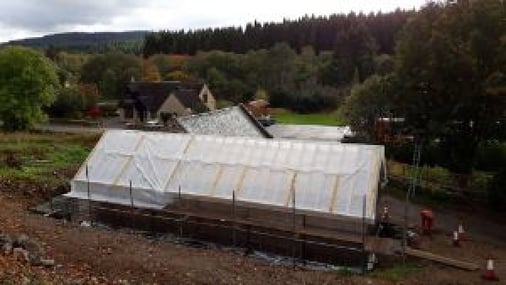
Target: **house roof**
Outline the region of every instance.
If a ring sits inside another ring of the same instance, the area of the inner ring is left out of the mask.
[[[199,97],[200,92],[200,88],[198,92],[195,92],[195,89],[178,89],[173,92],[174,95],[178,100],[185,108],[189,108],[193,110],[208,110],[207,106],[205,105]]]
[[[243,105],[231,107],[204,113],[177,118],[178,123],[184,128],[186,132],[194,134],[209,135],[215,135],[239,137],[257,137],[272,138],[272,136],[249,112]]]
[[[174,94],[184,107],[193,109],[197,106],[202,107],[203,104],[198,96],[204,86],[204,83],[196,82],[164,81],[160,82],[132,82],[128,84],[124,97],[122,101],[122,105],[127,104],[133,100],[137,100],[148,110],[154,112],[158,111],[163,104],[171,94]]]

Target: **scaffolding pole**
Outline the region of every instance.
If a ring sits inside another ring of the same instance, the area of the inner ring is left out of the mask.
[[[235,247],[237,243],[236,230],[236,201],[235,190],[233,190],[232,193],[232,213],[233,219],[232,232],[232,236],[233,246]]]
[[[292,197],[292,229],[294,238],[294,242],[292,244],[292,265],[294,269],[296,265],[296,247],[297,241],[296,243],[297,238],[296,229],[296,199],[295,195],[296,193],[295,188],[293,188]]]
[[[89,173],[89,169],[87,163],[86,166],[86,174],[87,186],[87,190],[88,208],[88,217],[90,221],[90,224],[92,224],[91,207],[91,195],[90,186]]]
[[[365,241],[366,233],[366,219],[365,221],[366,213],[366,195],[363,196],[362,207],[362,255],[362,259],[363,257],[362,264],[362,273],[366,275],[366,268],[367,261],[366,244],[365,246],[366,240]]]
[[[132,182],[133,181],[129,180],[129,187],[130,203],[131,223],[131,227],[133,232],[135,233],[135,228],[134,211],[134,203],[132,187]]]

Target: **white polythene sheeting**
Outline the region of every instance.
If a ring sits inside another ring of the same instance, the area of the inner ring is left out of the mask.
[[[361,218],[365,199],[367,221],[374,221],[378,186],[386,175],[383,146],[256,138],[230,137],[117,130],[110,130],[104,134],[72,181],[69,196],[86,199],[90,196],[92,200],[130,205],[130,182],[135,206],[139,207],[162,208],[171,202],[171,198],[179,193],[221,199],[232,199],[233,190],[237,201],[281,207],[292,207],[294,199],[296,209],[329,214]]]

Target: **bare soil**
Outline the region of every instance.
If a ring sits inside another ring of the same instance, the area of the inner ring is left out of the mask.
[[[0,284],[254,284],[484,284],[480,277],[481,272],[468,272],[424,261],[415,261],[421,267],[398,281],[384,277],[356,276],[341,273],[306,270],[276,265],[234,253],[217,250],[192,248],[167,242],[151,240],[137,235],[101,229],[82,227],[77,225],[32,214],[26,209],[40,202],[54,191],[38,186],[7,183],[0,183],[0,232],[15,234],[25,233],[32,239],[36,240],[45,248],[45,256],[55,259],[58,265],[54,268],[33,267],[11,257],[0,254]],[[451,237],[447,235],[451,230],[452,221],[443,222],[446,212],[439,216],[442,221],[437,226],[437,232],[431,239],[424,238],[421,248],[448,256],[477,263],[483,268],[488,255],[494,255],[496,263],[496,270],[502,281],[506,280],[506,258],[505,241],[500,238],[490,237],[495,242],[483,241],[480,227],[468,228],[468,240],[462,242],[462,248],[451,247]],[[504,231],[504,225],[491,223],[487,228],[494,224],[496,231]],[[449,216],[465,215],[476,217],[468,213],[453,213]],[[412,220],[417,218],[416,209],[412,213]],[[390,203],[400,203],[391,198]],[[392,215],[399,217],[395,210]],[[436,211],[436,217],[440,214]]]

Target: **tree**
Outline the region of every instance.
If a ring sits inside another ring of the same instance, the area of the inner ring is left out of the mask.
[[[80,80],[81,83],[92,83],[98,86],[100,95],[106,98],[116,99],[120,96],[128,82],[133,78],[139,80],[141,77],[141,62],[138,57],[121,53],[111,53],[97,56],[91,59],[83,65]]]
[[[167,78],[167,77],[171,70],[171,66],[169,57],[160,53],[149,58],[148,60],[155,64],[162,79],[165,80],[171,80]]]
[[[477,148],[481,142],[496,135],[492,130],[504,116],[506,91],[504,77],[506,70],[506,12],[501,0],[482,0],[480,1],[460,1],[454,4],[430,3],[422,9],[414,19],[407,24],[400,38],[396,54],[397,66],[396,72],[402,84],[402,90],[394,100],[414,133],[421,135],[426,138],[440,140],[446,156],[447,168],[458,173],[469,173],[472,169]]]
[[[341,114],[353,130],[369,141],[374,141],[376,134],[376,122],[379,117],[389,117],[392,111],[391,101],[389,97],[395,90],[394,86],[396,82],[393,76],[382,77],[377,75],[373,75],[360,84],[354,86],[351,91],[351,95],[347,97],[340,109]]]
[[[331,85],[338,86],[344,86],[349,84],[357,73],[359,82],[362,82],[369,76],[374,73],[374,57],[378,48],[374,39],[363,24],[358,24],[351,29],[338,32],[337,39],[341,44],[336,46],[334,50],[332,62],[326,71],[325,82]]]
[[[40,122],[46,118],[42,108],[50,105],[55,99],[55,91],[58,86],[58,78],[56,72],[55,66],[43,55],[31,49],[20,47],[8,47],[0,51],[0,119],[3,123],[2,128],[9,131],[26,129],[36,123]]]
[[[268,50],[265,62],[262,63],[264,68],[262,72],[264,77],[265,77],[266,87],[270,89],[275,89],[277,88],[290,90],[294,88],[294,83],[295,75],[297,70],[295,61],[296,57],[295,51],[291,49],[289,45],[285,43],[278,43]]]
[[[159,82],[161,79],[160,73],[158,67],[152,62],[148,60],[147,60],[143,62],[142,77],[143,81],[154,82]]]
[[[352,12],[346,15],[342,14],[335,14],[328,16],[305,16],[296,20],[284,20],[280,23],[248,23],[245,28],[237,27],[210,28],[186,31],[163,31],[147,34],[145,39],[143,52],[145,57],[160,53],[171,54],[188,54],[193,55],[199,51],[221,50],[229,52],[242,53],[252,50],[268,49],[280,42],[285,42],[293,49],[300,53],[304,46],[313,46],[317,54],[326,50],[332,50],[339,46],[347,44],[344,37],[338,37],[339,33],[347,33],[362,24],[377,43],[380,52],[392,54],[394,50],[396,34],[402,27],[409,17],[414,14],[415,10],[407,11],[397,10],[389,13],[356,14]]]
[[[186,81],[190,79],[191,77],[186,73],[180,70],[176,70],[176,71],[169,72],[165,77],[166,80],[173,81]]]
[[[47,110],[49,115],[52,117],[57,117],[78,118],[82,117],[84,112],[86,108],[86,101],[84,96],[80,93],[78,88],[72,87],[67,88],[61,88],[58,90],[56,99]]]

